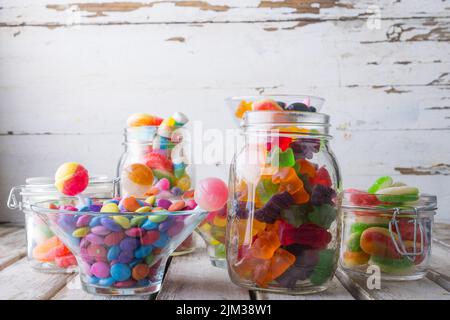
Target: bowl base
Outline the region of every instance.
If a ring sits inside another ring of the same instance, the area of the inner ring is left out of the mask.
[[[77,273],[78,271],[78,267],[77,265],[66,268],[61,268],[52,263],[40,262],[33,259],[29,259],[29,263],[32,269],[41,273],[54,274],[68,274]]]
[[[144,287],[128,288],[124,288],[104,287],[83,283],[82,284],[82,288],[88,293],[97,295],[120,296],[149,295],[158,292],[161,288],[161,283],[154,283],[149,286]]]

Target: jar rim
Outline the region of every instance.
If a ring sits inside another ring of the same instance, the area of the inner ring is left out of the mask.
[[[327,100],[323,98],[318,96],[303,94],[275,94],[271,95],[269,94],[266,94],[262,95],[251,95],[233,96],[225,98],[226,102],[246,100],[267,99],[277,100],[277,96],[286,100],[296,101],[304,99],[310,99],[315,100],[321,104],[321,107],[326,101]]]
[[[432,212],[437,210],[437,197],[434,195],[423,193],[419,194],[418,200],[409,202],[371,202],[370,198],[366,198],[369,202],[365,202],[364,198],[361,202],[356,202],[354,196],[365,197],[370,197],[372,198],[378,196],[389,196],[389,195],[380,193],[378,194],[372,194],[362,190],[354,190],[348,189],[343,191],[342,204],[342,209],[360,210],[389,213],[392,213],[396,211],[401,214],[415,214],[425,212]],[[432,214],[435,215],[436,211]]]

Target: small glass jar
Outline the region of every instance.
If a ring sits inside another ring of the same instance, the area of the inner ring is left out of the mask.
[[[370,194],[362,191],[350,190],[344,192],[343,203],[343,237],[341,252],[340,264],[345,271],[356,276],[367,276],[374,273],[367,270],[370,266],[379,268],[381,279],[398,281],[405,280],[415,280],[424,278],[428,270],[432,241],[432,226],[437,207],[437,201],[435,196],[422,194],[416,202],[396,202],[390,194],[391,202],[382,202],[378,200],[383,198],[383,194]]]
[[[29,262],[34,269],[47,273],[70,273],[77,271],[77,263],[75,258],[70,251],[51,230],[47,222],[41,217],[32,213],[30,206],[39,202],[62,197],[54,185],[54,179],[49,177],[35,177],[26,179],[26,185],[12,187],[8,201],[8,207],[11,209],[21,209],[25,216],[26,233],[27,243],[27,257]],[[88,186],[82,195],[88,197],[112,197],[114,193],[114,183],[105,176],[94,176],[90,178]]]
[[[181,198],[185,192],[192,190],[194,183],[193,179],[194,175],[194,167],[190,165],[189,144],[188,136],[183,129],[179,129],[173,133],[171,138],[167,138],[161,137],[158,133],[158,126],[142,126],[138,127],[129,127],[125,129],[125,150],[120,159],[117,168],[117,177],[120,177],[120,196],[132,195],[138,198],[144,199],[154,194],[153,188],[158,185],[158,181],[164,178],[168,180],[170,184],[169,189],[164,192],[160,192],[156,194],[156,198],[162,197],[168,199],[174,199]],[[190,253],[195,250],[195,240],[191,234],[175,251],[173,255],[180,255]],[[133,179],[133,175],[141,174],[144,171],[150,171],[153,178],[146,181]]]
[[[304,294],[325,291],[334,275],[339,255],[340,234],[341,178],[336,159],[329,145],[329,115],[313,112],[281,111],[249,111],[245,113],[242,126],[245,143],[243,149],[237,153],[231,167],[229,187],[230,195],[228,206],[228,223],[226,241],[228,271],[232,281],[236,284],[249,289],[292,294]],[[295,96],[273,97],[275,101],[296,100]]]

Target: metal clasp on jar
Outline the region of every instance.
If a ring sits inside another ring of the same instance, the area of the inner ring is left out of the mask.
[[[14,186],[10,191],[10,193],[7,202],[7,206],[8,208],[13,210],[18,209],[22,209],[22,202],[18,200],[18,196],[19,197],[22,195],[20,193],[24,186]]]
[[[418,220],[418,213],[417,209],[413,207],[409,209],[414,211],[414,218],[408,221],[408,223],[414,223],[413,242],[413,248],[412,252],[407,250],[399,227],[397,217],[401,212],[401,208],[395,208],[393,213],[392,218],[389,223],[389,230],[392,241],[397,251],[401,256],[406,256],[410,261],[415,261],[415,257],[423,255],[424,251],[424,230],[422,224]],[[417,243],[417,232],[418,228],[420,232],[420,249],[418,252]]]

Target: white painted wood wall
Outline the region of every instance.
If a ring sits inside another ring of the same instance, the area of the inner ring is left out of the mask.
[[[334,135],[333,147],[340,163],[346,187],[364,187],[379,175],[386,174],[420,187],[422,191],[437,194],[439,202],[438,220],[450,220],[450,1],[440,0],[282,0],[235,0],[118,2],[101,0],[0,0],[0,205],[0,221],[21,221],[22,216],[5,208],[9,188],[23,183],[26,177],[52,175],[59,164],[65,161],[81,161],[93,172],[113,175],[122,147],[122,129],[128,113],[142,111],[165,116],[182,109],[193,119],[204,121],[205,127],[231,128],[235,126],[231,114],[224,104],[225,96],[246,94],[307,93],[327,98],[323,111],[331,115]],[[199,176],[214,174],[226,178],[226,166],[198,168]]]

